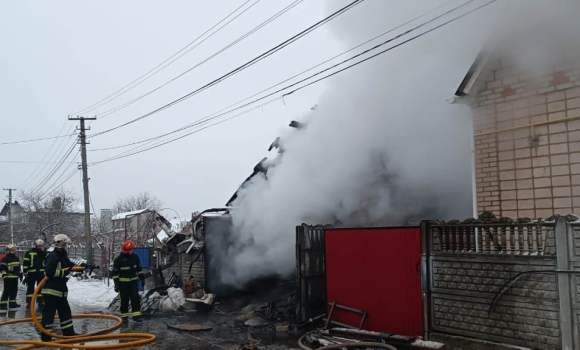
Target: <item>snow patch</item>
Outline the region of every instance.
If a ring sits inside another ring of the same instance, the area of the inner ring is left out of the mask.
[[[110,285],[108,288],[106,282],[95,280],[80,280],[75,278],[71,278],[68,283],[68,299],[70,303],[81,307],[85,306],[93,308],[96,307],[106,309],[110,303],[117,294],[114,290],[114,286],[113,281],[110,281]]]

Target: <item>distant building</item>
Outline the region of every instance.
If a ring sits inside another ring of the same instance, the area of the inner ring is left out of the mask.
[[[147,241],[156,236],[159,232],[163,230],[163,225],[170,229],[171,223],[156,211],[147,209],[138,210],[129,212],[119,213],[111,217],[111,224],[112,232],[115,237],[121,240],[130,239],[134,241],[139,245],[145,245]]]

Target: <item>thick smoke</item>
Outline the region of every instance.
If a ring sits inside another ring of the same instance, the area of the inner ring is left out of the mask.
[[[472,216],[472,123],[469,107],[444,102],[452,96],[487,38],[486,26],[498,8],[489,7],[456,24],[439,30],[347,72],[328,82],[329,87],[315,109],[298,119],[306,123],[307,127],[300,130],[289,130],[283,139],[283,153],[273,160],[266,176],[256,176],[234,202],[233,221],[234,242],[229,247],[226,258],[220,261],[222,282],[238,286],[260,275],[292,273],[295,266],[295,226],[302,224],[331,224],[338,221],[347,226],[404,225],[411,219],[462,219]],[[342,17],[334,28],[334,33],[344,40],[345,47],[353,46],[416,15],[412,10],[418,6],[422,12],[441,4],[430,1],[431,7],[423,7],[424,3],[398,5],[391,1],[367,1]],[[331,1],[332,8],[339,6],[336,1]]]

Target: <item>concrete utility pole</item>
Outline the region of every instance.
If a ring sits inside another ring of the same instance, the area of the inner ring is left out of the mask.
[[[86,135],[85,120],[96,120],[96,117],[89,118],[81,117],[74,118],[70,117],[68,119],[72,121],[80,120],[80,132],[79,139],[81,146],[82,167],[84,200],[85,220],[84,227],[85,225],[86,247],[86,259],[88,264],[93,264],[92,238],[91,234],[90,215],[90,206],[88,170],[86,148]]]
[[[9,192],[8,212],[9,224],[9,228],[11,239],[11,244],[14,244],[14,238],[13,225],[11,208],[12,204],[12,191],[16,191],[16,189],[8,188],[9,189],[4,189],[4,190]]]

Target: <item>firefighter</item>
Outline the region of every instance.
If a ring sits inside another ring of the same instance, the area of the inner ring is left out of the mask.
[[[140,296],[138,292],[138,279],[144,285],[144,275],[141,269],[140,260],[138,256],[134,254],[135,242],[128,240],[122,244],[122,253],[114,260],[113,269],[113,278],[116,292],[120,292],[121,306],[120,305],[121,317],[126,323],[129,317],[128,306],[131,301],[132,321],[141,322],[140,300]]]
[[[27,291],[26,297],[27,309],[30,309],[30,304],[36,285],[41,282],[45,275],[45,261],[48,254],[45,250],[44,241],[40,239],[35,241],[35,248],[33,248],[26,253],[23,260],[23,270],[26,277]],[[39,309],[43,309],[44,300],[42,294],[38,294],[37,297]]]
[[[64,271],[62,269],[73,267],[74,263],[68,258],[68,254],[66,250],[67,246],[71,241],[67,235],[61,234],[57,234],[53,239],[54,250],[48,255],[45,265],[45,274],[48,279],[42,289],[41,293],[44,299],[44,308],[41,321],[44,328],[51,332],[56,312],[58,311],[60,326],[63,336],[73,336],[78,335],[74,330],[71,310],[67,299],[68,289],[66,284],[68,280],[68,275],[72,270]],[[45,342],[53,340],[48,336],[41,332],[41,340]]]
[[[18,280],[22,278],[21,266],[19,258],[16,255],[16,247],[13,243],[6,246],[8,253],[0,261],[0,273],[4,282],[4,289],[0,301],[0,310],[12,310],[17,309],[22,305],[16,304],[16,299],[18,288]]]

